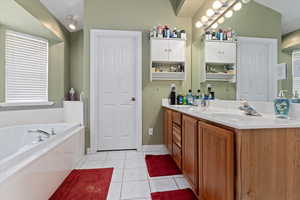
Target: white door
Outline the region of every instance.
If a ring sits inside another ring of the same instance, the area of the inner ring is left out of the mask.
[[[169,61],[169,42],[168,40],[156,39],[152,39],[151,42],[151,55],[152,61],[160,61],[165,62]]]
[[[185,62],[186,55],[185,54],[185,47],[186,49],[185,41],[179,40],[170,40],[169,43],[169,61],[174,62]]]
[[[91,84],[91,126],[93,138],[92,145],[95,150],[110,150],[137,149],[139,144],[140,135],[141,107],[141,32],[93,30],[91,34]]]
[[[242,37],[238,39],[238,54],[237,73],[237,99],[246,99],[250,101],[272,101],[276,96],[277,91],[276,68],[278,60],[277,55],[277,39],[251,38],[244,38]]]

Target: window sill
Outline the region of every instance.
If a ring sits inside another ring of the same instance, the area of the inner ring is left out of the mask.
[[[18,103],[0,103],[0,107],[17,107],[32,106],[47,106],[54,105],[54,102],[22,102]]]

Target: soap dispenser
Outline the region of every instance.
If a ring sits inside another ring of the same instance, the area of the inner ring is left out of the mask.
[[[277,118],[286,119],[288,118],[289,111],[290,107],[290,103],[289,99],[286,98],[284,93],[287,91],[281,90],[280,91],[278,96],[279,97],[274,100],[274,104],[275,114]]]

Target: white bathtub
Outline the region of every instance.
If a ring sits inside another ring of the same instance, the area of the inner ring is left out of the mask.
[[[12,127],[0,128],[0,199],[11,200],[47,200],[62,182],[69,173],[83,157],[84,153],[84,127],[78,124],[62,123],[54,124],[43,124],[16,126]],[[50,133],[53,128],[56,135],[49,138],[43,137],[44,141],[38,142],[39,133],[33,132],[28,132],[28,130],[40,129]]]

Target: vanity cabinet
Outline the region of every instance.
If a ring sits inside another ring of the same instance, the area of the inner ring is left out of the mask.
[[[200,118],[196,118],[182,112],[178,112],[167,108],[165,110],[165,127],[169,129],[166,133],[172,132],[172,157],[177,164],[182,170],[183,174],[200,200],[300,200],[300,128],[286,128],[246,129],[240,130]],[[166,146],[170,146],[169,142]]]
[[[182,119],[183,127],[182,136],[183,134],[182,140],[183,138],[182,159],[182,169],[183,173],[192,187],[196,194],[198,193],[198,178],[199,180],[198,173],[198,120],[194,118],[190,117],[186,115],[183,115]]]
[[[172,133],[172,115],[173,111],[171,110],[166,109],[164,112],[164,143],[170,153],[172,153],[173,145],[173,141],[172,143],[173,138]]]
[[[234,198],[234,136],[233,138],[234,133],[231,131],[208,124],[203,122],[199,122],[198,127],[199,134],[198,147],[199,157],[198,161],[200,178],[199,191],[201,191],[201,197],[205,200],[233,200]]]

